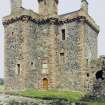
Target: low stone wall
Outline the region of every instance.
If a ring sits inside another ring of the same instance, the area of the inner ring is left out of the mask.
[[[23,97],[13,96],[5,95],[1,94],[3,95],[0,95],[0,105],[88,105],[85,103],[72,103],[68,101],[61,99],[51,99],[49,100],[45,99],[47,100],[43,99],[35,99]]]

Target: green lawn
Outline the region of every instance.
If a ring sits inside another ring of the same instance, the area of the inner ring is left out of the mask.
[[[89,104],[87,105],[105,105],[105,103],[101,102],[89,102]]]
[[[69,100],[74,102],[75,101],[79,101],[81,98],[82,96],[83,98],[84,94],[80,92],[76,92],[62,91],[42,91],[28,90],[29,91],[25,91],[18,93],[16,93],[16,95],[28,97],[35,98],[61,98]]]
[[[85,93],[83,93],[75,91],[76,92],[70,91],[53,91],[55,90],[51,91],[45,91],[31,90],[26,90],[28,91],[23,91],[19,92],[11,93],[11,95],[15,95],[20,96],[33,98],[46,99],[65,99],[71,102],[78,102],[82,99],[81,98],[85,96]],[[105,102],[100,100],[93,101],[91,100],[87,102],[84,101],[84,103],[88,103],[88,105],[105,105]],[[0,86],[0,90],[3,90],[4,87],[2,86]]]
[[[51,99],[55,98],[66,99],[72,102],[76,102],[80,101],[80,99],[86,94],[79,92],[65,91],[39,91],[35,90],[37,91],[33,90],[29,90],[27,91],[20,92],[15,94],[17,95],[26,97],[37,98],[44,98],[42,99],[46,98]],[[105,103],[103,102],[90,101],[85,103],[88,103],[88,105],[105,105]]]
[[[4,85],[0,85],[0,92],[3,92],[4,90]]]

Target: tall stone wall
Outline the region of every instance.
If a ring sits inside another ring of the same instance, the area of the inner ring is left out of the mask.
[[[78,20],[65,24],[57,25],[53,24],[54,20],[50,19],[49,23],[43,24],[34,23],[26,18],[23,19],[25,20],[15,22],[9,25],[5,28],[5,34],[6,32],[5,39],[5,65],[7,65],[5,70],[6,78],[6,87],[10,87],[12,89],[6,89],[9,90],[21,90],[33,88],[36,89],[43,89],[43,79],[47,79],[48,81],[48,88],[51,89],[72,90],[82,90],[83,88],[87,88],[86,83],[88,75],[90,75],[90,71],[86,67],[86,60],[87,56],[89,59],[89,54],[90,54],[94,55],[90,58],[95,59],[97,55],[96,51],[97,45],[96,39],[97,41],[96,33],[88,26],[83,23],[83,21],[76,21]],[[65,38],[66,39],[62,40],[62,30],[65,29]],[[87,48],[91,48],[94,47],[91,51]],[[88,70],[89,74],[86,74]]]
[[[22,76],[18,77],[17,64],[21,62],[17,62],[22,60],[22,49],[21,49],[23,42],[23,37],[21,33],[21,22],[17,22],[15,23],[14,23],[10,25],[5,28],[5,80],[6,86],[4,87],[9,88],[6,90],[10,90],[16,88],[17,88],[17,89],[21,87],[21,85],[20,87],[21,83],[20,81]],[[18,84],[17,86],[15,85]]]
[[[5,26],[5,71],[6,77],[5,81],[7,89],[5,89],[9,91],[14,90],[22,90],[32,88],[36,89],[40,89],[43,88],[43,80],[44,78],[48,79],[48,87],[49,89],[56,88],[56,83],[54,83],[58,81],[56,79],[57,77],[57,71],[58,61],[57,56],[58,58],[57,51],[57,39],[56,37],[58,33],[57,32],[57,26],[51,23],[53,23],[53,22],[46,24],[38,24],[27,20],[27,18],[24,18],[24,19]]]
[[[86,23],[84,25],[84,62],[85,60],[84,67],[84,78],[85,76],[84,81],[84,87],[86,90],[87,91],[93,92],[92,91],[92,90],[94,82],[95,75],[98,69],[99,69],[97,55],[97,39],[98,33],[90,26]]]
[[[10,91],[13,90],[23,90],[32,88],[33,89],[50,89],[73,90],[79,90],[83,91],[88,88],[92,79],[94,74],[95,74],[95,70],[96,66],[92,68],[87,64],[96,60],[97,56],[97,36],[99,31],[99,27],[95,23],[91,17],[87,13],[88,8],[88,4],[86,1],[82,1],[82,6],[80,10],[71,13],[60,15],[58,15],[58,6],[59,0],[38,0],[39,6],[39,14],[34,12],[30,10],[27,10],[21,7],[22,3],[22,0],[11,0],[11,14],[3,19],[3,23],[5,31],[5,78],[6,90]]]
[[[31,22],[30,23],[30,27],[29,25],[30,29],[29,28],[30,32],[28,35],[27,41],[28,43],[27,42],[28,50],[28,60],[27,58],[28,64],[28,68],[29,66],[28,70],[27,75],[28,73],[27,78],[28,78],[27,87],[30,88],[34,88],[38,89],[41,88],[41,83],[43,79],[42,75],[44,74],[47,75],[48,73],[48,69],[47,71],[43,71],[43,67],[42,69],[43,63],[44,58],[46,62],[44,63],[48,63],[49,55],[48,57],[50,42],[49,44],[50,40],[49,33],[49,29],[48,25],[38,25]]]
[[[96,30],[94,30],[87,24],[85,24],[85,57],[90,63],[92,60],[96,60],[97,58],[97,39],[98,33],[94,31]]]
[[[80,36],[79,31],[79,26],[77,22],[76,21],[68,24],[66,24],[59,26],[59,53],[62,53],[63,51],[64,55],[64,62],[63,66],[62,64],[60,64],[62,62],[60,57],[62,56],[59,56],[59,61],[60,59],[59,63],[59,67],[60,77],[59,82],[60,80],[59,86],[61,89],[65,89],[78,90],[80,89],[80,85],[79,74],[81,68],[80,67],[79,50],[80,52],[79,47]],[[65,40],[62,40],[62,29],[65,29]]]
[[[59,18],[45,18],[47,17],[42,18],[41,16],[37,15],[30,11],[27,11],[29,12],[23,10],[22,14],[18,16],[13,15],[15,16],[13,18],[9,17],[4,21],[5,31],[5,66],[6,82],[6,86],[8,91],[13,90],[18,90],[31,89],[29,88],[36,89],[44,89],[44,80],[47,80],[47,84],[46,88],[50,89],[71,90],[82,90],[87,89],[88,86],[86,82],[88,77],[87,70],[89,74],[90,73],[91,73],[86,65],[86,60],[87,56],[89,59],[89,54],[92,54],[92,59],[95,59],[97,55],[96,51],[97,47],[97,45],[89,53],[88,48],[92,48],[97,43],[96,41],[97,39],[96,34],[97,34],[92,28],[85,24],[85,18],[83,17],[79,17],[68,20],[68,19],[64,21]],[[65,34],[65,36],[61,35]],[[62,38],[65,37],[64,39]]]

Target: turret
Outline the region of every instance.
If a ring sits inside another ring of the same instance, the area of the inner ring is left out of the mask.
[[[82,0],[81,3],[81,9],[88,13],[88,4],[87,0]]]
[[[39,13],[40,15],[49,16],[56,16],[58,13],[58,2],[60,1],[56,0],[38,0],[39,6]]]
[[[17,12],[19,11],[22,6],[22,0],[11,0],[11,11],[12,13]]]

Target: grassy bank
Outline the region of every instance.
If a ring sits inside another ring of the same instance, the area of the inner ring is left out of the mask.
[[[3,92],[4,90],[4,85],[0,85],[0,92]]]
[[[13,95],[20,96],[32,98],[45,99],[49,100],[56,99],[62,99],[67,100],[71,102],[80,102],[81,98],[82,98],[86,95],[84,93],[78,92],[74,91],[76,92],[70,91],[44,91],[32,90],[28,90],[26,91],[17,92],[10,94]],[[88,102],[84,101],[81,102],[86,103],[88,104],[86,105],[105,105],[105,102],[100,100],[88,100]],[[2,85],[1,87],[0,87],[2,91],[3,89]]]
[[[89,102],[88,105],[105,105],[105,103],[101,102]]]
[[[84,94],[80,92],[76,92],[62,91],[64,92],[60,91],[42,91],[28,90],[29,91],[25,91],[17,93],[16,92],[17,95],[26,97],[37,98],[47,98],[51,99],[52,97],[52,99],[56,98],[63,99],[61,98],[68,100],[75,102],[75,101],[79,101],[81,98],[82,96],[83,98]]]
[[[23,91],[15,94],[17,95],[27,97],[35,98],[48,99],[54,99],[58,98],[59,99],[64,99],[68,100],[72,102],[76,102],[80,101],[82,97],[84,97],[85,94],[80,92],[65,91],[41,91],[33,90],[29,90],[27,91]],[[98,101],[89,101],[85,103],[88,103],[88,105],[105,105],[105,102],[100,102],[102,101],[96,102]]]

